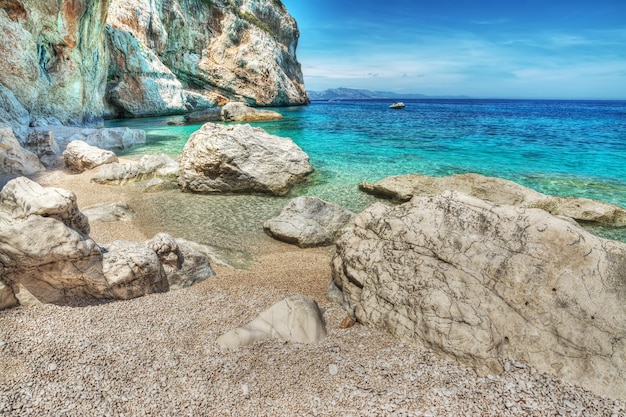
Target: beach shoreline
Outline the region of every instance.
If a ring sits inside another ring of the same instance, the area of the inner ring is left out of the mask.
[[[348,314],[325,298],[334,247],[305,249],[274,241],[255,254],[256,264],[243,271],[214,264],[216,276],[189,288],[122,301],[114,301],[79,307],[44,305],[0,311],[0,416],[73,415],[181,415],[198,416],[229,415],[321,415],[325,416],[372,415],[440,416],[469,414],[490,416],[527,415],[625,415],[626,406],[621,402],[593,395],[587,391],[538,372],[528,366],[516,363],[505,375],[478,377],[472,370],[435,355],[425,347],[406,344],[378,330],[359,325],[344,330],[339,327]],[[220,348],[215,341],[221,334],[248,322],[272,304],[297,293],[314,297],[324,312],[328,335],[322,342],[308,345],[270,340],[232,351]],[[79,207],[122,200],[128,196],[124,188],[98,185],[89,181],[94,172],[75,175],[62,171],[51,171],[38,178],[43,185],[69,189],[77,195]],[[130,221],[111,223],[93,222],[91,235],[99,244],[118,239],[139,240],[150,238]]]

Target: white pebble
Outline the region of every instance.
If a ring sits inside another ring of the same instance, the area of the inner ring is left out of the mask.
[[[337,365],[335,364],[330,364],[329,367],[329,371],[330,375],[334,376],[337,375],[339,370]]]
[[[48,367],[48,370],[52,372],[57,370],[57,364],[55,363],[50,363]]]

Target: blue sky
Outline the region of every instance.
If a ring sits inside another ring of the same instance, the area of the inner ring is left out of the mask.
[[[311,90],[344,87],[435,95],[468,95],[474,97],[605,99],[626,99],[626,0],[620,0],[502,0],[498,1],[464,0],[363,0],[359,1],[323,0],[282,0],[289,11],[297,20],[301,33],[297,54],[303,70],[307,89]]]

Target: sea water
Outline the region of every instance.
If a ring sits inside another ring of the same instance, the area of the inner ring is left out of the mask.
[[[358,182],[374,182],[388,176],[415,173],[437,176],[471,172],[508,179],[547,194],[593,198],[626,207],[626,101],[431,100],[406,100],[404,110],[391,110],[389,100],[315,102],[308,106],[273,109],[285,116],[281,120],[252,124],[276,135],[290,138],[308,154],[315,171],[306,184],[295,189],[293,195],[315,195],[359,212],[377,199],[358,191]],[[147,212],[144,225],[148,232],[158,232],[160,227],[202,242],[218,244],[235,249],[243,249],[255,244],[262,245],[262,222],[277,213],[289,199],[263,196],[199,196],[174,192],[137,197],[135,203]],[[109,121],[108,126],[127,126],[147,130],[147,143],[123,153],[130,157],[144,154],[164,153],[174,157],[180,155],[187,139],[200,125],[175,126],[169,123],[181,121],[181,116]],[[595,233],[626,241],[626,229],[594,228]]]

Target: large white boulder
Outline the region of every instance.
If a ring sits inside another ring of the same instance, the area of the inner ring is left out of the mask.
[[[339,288],[342,303],[357,320],[383,329],[403,340],[419,343],[473,367],[481,374],[502,372],[504,363],[509,360],[528,363],[537,369],[582,386],[599,394],[626,400],[626,244],[597,237],[586,232],[570,219],[553,216],[542,210],[492,204],[457,192],[448,191],[438,196],[416,197],[401,206],[390,207],[377,203],[357,216],[353,227],[339,239],[332,265],[332,288]]]
[[[212,123],[207,123],[190,137],[180,158],[180,175],[178,181],[183,191],[189,191],[203,193],[267,193],[277,195],[286,195],[295,184],[303,181],[313,171],[307,154],[300,149],[291,139],[271,135],[259,128],[254,128],[248,125],[220,125]]]

